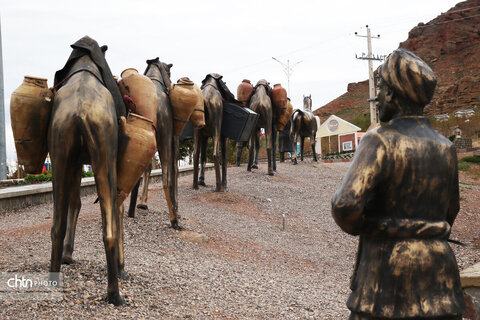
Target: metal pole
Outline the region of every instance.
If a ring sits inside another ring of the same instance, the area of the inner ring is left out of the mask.
[[[284,72],[286,74],[287,78],[287,96],[291,97],[290,96],[290,77],[293,72],[293,67],[298,64],[302,62],[303,60],[297,62],[291,66],[290,65],[289,60],[287,60],[287,64],[284,63],[274,57],[272,57],[272,59],[278,62],[283,66]]]
[[[371,123],[377,123],[377,113],[376,109],[375,100],[376,95],[373,71],[373,60],[380,61],[384,59],[380,57],[374,57],[372,53],[371,38],[380,39],[380,34],[372,38],[371,33],[369,26],[367,24],[367,36],[359,35],[356,31],[354,35],[361,37],[366,37],[367,39],[368,52],[366,58],[363,53],[362,57],[357,57],[356,54],[357,59],[368,60],[369,82],[369,97],[368,101],[370,105],[370,115]]]
[[[0,21],[0,179],[4,181],[7,177],[6,153],[5,125],[5,118],[4,97],[4,93],[3,70],[3,62],[2,49],[1,26],[1,19]]]
[[[371,39],[371,35],[370,28],[367,27],[367,37],[368,49],[368,53],[369,83],[369,93],[370,113],[371,123],[377,123],[377,116],[375,102],[374,100],[376,95],[375,91],[374,82],[373,68]]]

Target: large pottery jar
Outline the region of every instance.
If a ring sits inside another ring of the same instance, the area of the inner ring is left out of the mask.
[[[129,106],[134,109],[133,113],[140,115],[152,121],[155,126],[157,121],[157,110],[158,98],[155,86],[151,80],[151,79],[143,75],[139,74],[137,70],[133,68],[125,69],[121,74],[121,79],[119,82],[119,87],[123,96],[128,95],[134,103],[134,106]]]
[[[280,116],[277,117],[277,121],[276,123],[278,132],[279,131],[285,130],[284,129],[289,120],[292,115],[293,111],[293,107],[289,99],[287,99],[287,103],[286,112]]]
[[[172,108],[174,133],[176,136],[180,136],[187,121],[196,107],[201,108],[200,104],[203,104],[203,98],[201,90],[187,77],[183,77],[178,80],[176,84],[171,85],[169,96]]]
[[[237,99],[241,102],[243,106],[247,107],[252,94],[253,94],[254,88],[249,79],[244,79],[241,84],[237,87]]]
[[[285,89],[279,84],[275,84],[271,92],[272,103],[273,103],[276,114],[277,122],[276,121],[277,126],[277,130],[282,130],[288,121],[289,116],[286,116],[287,106],[287,93]]]
[[[47,83],[47,79],[29,76],[25,76],[23,82],[12,94],[10,104],[10,110],[11,122],[17,156],[18,163],[24,166],[25,172],[34,174],[42,172],[44,162],[48,152],[47,147],[47,136],[52,106],[53,93],[48,89]]]
[[[117,170],[117,207],[119,207],[131,191],[143,173],[151,162],[152,158],[156,151],[155,129],[151,120],[136,114],[131,113],[127,119],[121,117],[119,129],[118,151]]]
[[[206,124],[205,119],[205,114],[203,97],[200,92],[197,103],[189,119],[195,129],[199,129],[203,128]]]

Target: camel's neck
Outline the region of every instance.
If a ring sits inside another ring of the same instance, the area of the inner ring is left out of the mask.
[[[71,70],[80,69],[84,67],[86,68],[93,69],[99,72],[99,70],[97,66],[92,60],[89,55],[86,54],[75,61],[75,62],[72,66]]]
[[[167,84],[167,83],[164,78],[161,71],[160,72],[160,67],[154,64],[150,64],[148,69],[146,73],[144,74],[148,77],[153,81],[156,82],[161,85],[165,92],[168,89]]]

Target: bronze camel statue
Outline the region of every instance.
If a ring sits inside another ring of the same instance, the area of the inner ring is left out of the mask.
[[[144,75],[150,78],[155,85],[158,97],[156,135],[157,146],[162,168],[162,179],[164,191],[169,211],[171,226],[176,229],[179,229],[177,216],[178,204],[177,190],[178,168],[177,162],[179,143],[179,137],[173,135],[173,116],[168,93],[171,84],[170,75],[170,70],[173,65],[163,63],[156,58],[151,60],[147,60],[147,66]],[[147,208],[148,187],[152,165],[145,172],[143,178],[143,191],[139,208]],[[130,217],[134,217],[135,209],[140,181],[139,181],[132,191],[128,215]]]
[[[276,137],[275,114],[270,96],[270,90],[269,83],[263,79],[257,82],[254,92],[250,100],[249,106],[251,110],[259,114],[259,118],[257,122],[256,129],[252,131],[252,134],[250,138],[249,149],[249,157],[247,169],[249,172],[253,168],[258,168],[258,152],[260,147],[259,140],[260,129],[265,128],[265,134],[267,147],[268,167],[268,174],[273,175],[276,168]]]
[[[315,138],[317,130],[317,122],[314,115],[311,111],[312,102],[311,95],[307,96],[304,96],[304,111],[298,109],[293,112],[291,119],[292,123],[290,131],[290,138],[294,143],[296,145],[299,136],[300,138],[300,158],[303,162],[304,154],[304,141],[305,137],[310,138],[313,154],[313,159],[316,163],[317,160],[315,148]],[[292,158],[293,164],[297,164],[297,159],[296,150],[292,154],[293,160]]]
[[[216,191],[221,192],[226,191],[227,185],[227,157],[226,138],[221,132],[223,116],[223,100],[237,102],[223,81],[221,75],[214,73],[207,75],[203,81],[201,86],[205,109],[205,127],[194,130],[194,151],[193,160],[194,164],[193,185],[193,189],[198,189],[198,185],[205,185],[205,171],[207,142],[209,137],[212,137],[213,143],[213,160],[215,169],[216,183]],[[200,173],[199,170],[199,161],[200,163]]]
[[[88,37],[84,37],[72,45],[73,51],[64,68],[56,72],[54,89],[58,90],[54,98],[48,137],[49,150],[52,163],[52,174],[54,207],[53,224],[51,232],[52,240],[52,248],[50,272],[55,273],[60,271],[63,256],[66,262],[71,261],[71,253],[73,246],[74,226],[77,220],[81,205],[80,200],[80,189],[82,164],[91,163],[94,174],[96,186],[99,197],[102,219],[103,239],[106,253],[108,280],[107,298],[109,303],[120,306],[124,301],[119,292],[118,277],[122,262],[120,256],[119,241],[122,230],[121,217],[116,207],[117,185],[118,119],[125,114],[125,108],[120,94],[104,56],[106,46],[100,48],[95,40]],[[67,223],[69,230],[64,251],[64,240],[67,233]]]

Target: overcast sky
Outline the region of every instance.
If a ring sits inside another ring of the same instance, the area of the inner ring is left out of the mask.
[[[380,34],[380,39],[371,40],[374,54],[387,54],[397,48],[399,43],[407,39],[409,31],[420,22],[428,22],[460,1],[446,0],[361,1],[355,0],[334,1],[306,0],[244,0],[240,1],[212,0],[149,1],[145,0],[78,1],[60,0],[0,0],[1,36],[2,35],[7,147],[7,160],[16,159],[10,123],[9,107],[11,94],[22,82],[25,75],[48,78],[48,85],[52,86],[55,71],[62,68],[71,52],[70,44],[86,35],[109,47],[106,58],[114,75],[119,75],[125,68],[134,67],[142,73],[146,66],[145,60],[157,57],[164,62],[173,63],[172,81],[187,76],[199,85],[207,73],[215,72],[223,75],[227,85],[234,94],[241,79],[249,79],[254,83],[263,78],[273,84],[280,83],[287,89],[287,79],[281,64],[271,57],[294,66],[289,91],[294,108],[302,108],[302,96],[312,94],[313,109],[320,107],[346,92],[348,83],[368,80],[367,62],[355,59],[355,54],[367,53],[367,38],[355,37],[354,32],[366,36],[366,24],[370,26],[373,35]]]

